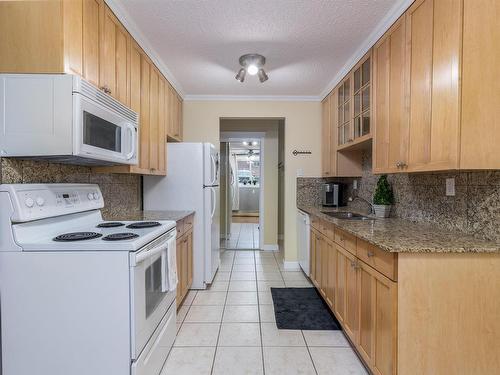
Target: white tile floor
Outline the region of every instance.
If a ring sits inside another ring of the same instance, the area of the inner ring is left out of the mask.
[[[178,334],[173,347],[163,368],[162,375],[234,375],[243,374],[278,375],[311,374],[354,375],[367,373],[341,331],[320,331],[278,330],[276,326],[271,294],[269,288],[291,286],[307,287],[312,285],[301,272],[286,272],[282,269],[282,254],[258,251],[225,251],[221,257],[221,267],[210,289],[205,291],[190,291],[178,313]]]
[[[228,241],[226,239],[225,248],[230,249],[259,249],[259,225],[252,223],[231,223],[231,237]]]

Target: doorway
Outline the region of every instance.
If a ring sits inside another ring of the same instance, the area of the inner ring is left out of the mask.
[[[252,134],[246,133],[236,134],[224,134],[221,143],[221,201],[224,208],[224,213],[222,219],[221,247],[228,249],[243,250],[251,250],[260,249],[260,223],[261,219],[260,210],[261,201],[263,153],[260,134]]]

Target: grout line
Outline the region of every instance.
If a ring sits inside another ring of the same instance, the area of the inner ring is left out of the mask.
[[[310,351],[309,348],[309,346],[305,337],[303,330],[300,330],[304,340],[306,347],[308,353],[311,360],[311,362],[313,366],[315,373],[318,374],[318,372],[316,368],[315,364]]]
[[[260,302],[258,286],[256,263],[255,252],[254,250],[254,264],[255,280],[256,286],[257,302],[259,321],[259,331],[261,347],[261,355],[262,363],[261,361],[262,367],[263,375],[265,375],[264,353],[263,339],[262,334],[262,322],[260,310]]]
[[[227,297],[229,292],[229,286],[234,265],[235,259],[235,254],[233,254],[232,261],[231,270],[228,272],[230,273],[229,278],[228,285],[228,289],[226,292],[226,294],[223,307],[223,312],[221,318],[215,349],[214,355],[211,368],[210,374],[213,374],[215,363],[217,352],[219,345],[220,336],[222,327],[225,310],[227,301]]]

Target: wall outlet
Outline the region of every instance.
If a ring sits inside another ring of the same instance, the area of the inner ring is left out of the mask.
[[[296,173],[297,177],[303,177],[304,175],[304,170],[301,168],[300,168],[296,170]]]
[[[358,189],[358,183],[357,179],[354,179],[353,182],[353,189],[356,190]]]
[[[447,178],[446,181],[446,196],[455,196],[455,178]]]

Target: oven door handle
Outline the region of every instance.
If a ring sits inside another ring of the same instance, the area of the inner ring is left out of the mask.
[[[147,251],[143,252],[140,253],[135,256],[135,260],[136,264],[138,264],[151,257],[159,253],[167,250],[168,249],[168,245],[169,244],[165,243],[157,247],[151,249]]]

